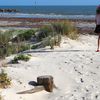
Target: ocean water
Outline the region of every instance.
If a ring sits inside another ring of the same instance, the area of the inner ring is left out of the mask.
[[[67,19],[94,19],[95,17],[96,6],[0,6],[1,9],[9,9],[7,8],[11,9],[15,9],[19,12],[15,13],[0,13],[0,17],[12,17],[27,18],[52,18]]]

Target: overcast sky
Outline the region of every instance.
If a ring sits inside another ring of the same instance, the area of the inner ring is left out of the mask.
[[[32,5],[36,4],[37,5],[99,5],[100,4],[100,0],[0,0],[0,5]]]

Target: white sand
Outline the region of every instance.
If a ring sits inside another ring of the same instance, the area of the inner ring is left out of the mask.
[[[61,45],[61,47],[56,47],[55,50],[50,50],[48,47],[44,49],[40,49],[40,51],[46,51],[44,52],[40,52],[30,53],[32,54],[32,58],[27,62],[22,62],[19,64],[12,64],[14,65],[9,64],[7,68],[5,68],[5,69],[9,76],[12,80],[12,84],[10,88],[6,89],[0,90],[4,99],[5,100],[100,100],[100,53],[95,52],[97,44],[96,45],[97,40],[97,36],[89,35],[81,35],[79,39],[80,40],[74,41],[76,40],[71,40],[67,38],[63,38]],[[53,93],[49,93],[45,91],[43,91],[31,94],[15,94],[18,92],[34,88],[34,86],[30,85],[29,82],[32,81],[36,81],[36,78],[41,75],[51,75],[54,77],[54,81],[56,85],[59,89],[54,89]],[[12,56],[5,59],[8,61],[14,57]],[[54,51],[52,52],[47,52],[49,51]]]

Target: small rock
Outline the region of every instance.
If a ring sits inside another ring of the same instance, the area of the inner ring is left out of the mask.
[[[80,79],[81,81],[82,84],[84,82],[82,78]]]

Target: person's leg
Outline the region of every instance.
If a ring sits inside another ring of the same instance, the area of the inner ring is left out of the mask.
[[[98,40],[98,46],[97,51],[100,51],[100,35],[99,33]]]

